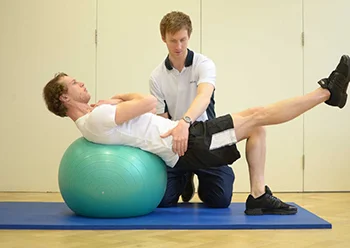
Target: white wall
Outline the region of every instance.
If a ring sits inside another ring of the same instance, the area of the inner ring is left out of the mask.
[[[166,58],[167,54],[166,46],[161,39],[159,28],[159,24],[162,17],[167,13],[182,6],[180,9],[191,16],[194,31],[190,43],[191,49],[200,50],[200,1],[190,1],[182,0],[165,4],[160,0],[143,1],[133,0],[128,1],[116,0],[98,0],[98,21],[97,74],[97,98],[100,99],[108,98],[115,94],[122,92],[136,92],[149,93],[149,79],[151,71]]]
[[[0,47],[0,99],[2,100],[0,128],[0,191],[58,191],[57,179],[58,165],[63,153],[68,146],[79,134],[70,120],[56,117],[47,111],[42,98],[42,89],[57,71],[64,71],[77,77],[86,82],[94,97],[95,79],[95,53],[94,34],[96,19],[96,2],[92,0],[76,1],[65,0],[61,1],[33,0],[0,0],[0,28],[1,32]]]
[[[300,36],[302,29],[302,5],[300,1],[258,0],[241,1],[209,0],[203,0],[203,25],[202,52],[213,58],[217,65],[218,77],[216,90],[217,106],[218,113],[229,113],[241,111],[249,107],[260,106],[303,93],[302,76],[302,46]],[[267,134],[266,182],[273,190],[287,191],[302,191],[303,120],[300,118],[289,123],[266,128]],[[236,175],[235,191],[249,191],[248,168],[245,153],[245,141],[238,144],[243,158],[232,165]]]
[[[342,109],[331,108],[327,105],[323,104],[305,115],[305,159],[306,163],[305,170],[305,191],[346,191],[350,190],[350,182],[349,178],[350,172],[350,108],[349,104]],[[304,76],[305,84],[305,91],[309,91],[313,89],[316,81],[329,75],[329,69],[336,66],[342,54],[350,54],[349,14],[350,1],[346,0],[337,0],[333,1],[321,0],[306,0],[304,8],[305,49],[304,50],[304,64],[305,72]]]
[[[341,53],[349,52],[350,37],[344,29],[347,17],[346,12],[350,5],[346,0],[329,1],[303,0],[284,1],[272,0],[263,1],[253,0],[245,1],[201,0],[166,2],[160,0],[140,1],[102,0],[30,0],[0,0],[0,27],[2,31],[0,42],[0,95],[4,105],[1,110],[0,173],[0,191],[58,191],[57,172],[60,159],[67,146],[80,135],[70,120],[57,118],[47,111],[41,96],[43,86],[58,71],[64,71],[85,82],[92,95],[92,101],[108,97],[119,92],[148,92],[148,78],[152,69],[164,59],[167,53],[159,33],[159,23],[164,14],[173,10],[182,10],[191,16],[194,30],[190,42],[190,48],[211,57],[216,63],[218,72],[216,98],[218,114],[241,110],[251,106],[265,104],[306,92],[316,87],[315,82],[321,77],[327,76],[336,64]],[[331,190],[350,190],[350,186],[345,177],[350,173],[350,142],[347,130],[350,125],[349,105],[341,111],[322,105],[306,115],[282,126],[268,127],[268,146],[266,176],[267,182],[276,191]],[[243,158],[233,166],[236,173],[235,191],[247,191],[249,187],[246,163],[244,159],[244,143],[238,145],[242,150]],[[305,47],[301,46],[300,33],[305,30]],[[302,158],[304,151],[306,155],[306,168],[302,169]],[[98,44],[96,48],[94,36],[96,27],[98,31]]]

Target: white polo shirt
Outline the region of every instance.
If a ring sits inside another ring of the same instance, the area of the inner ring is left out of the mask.
[[[118,114],[118,105],[103,104],[97,107],[91,112],[79,118],[75,121],[76,125],[84,137],[91,142],[102,144],[115,145],[124,145],[136,147],[155,154],[164,160],[167,166],[174,167],[180,157],[172,151],[172,136],[165,138],[161,138],[160,135],[165,133],[176,126],[177,122],[149,113],[144,114],[122,124],[118,125],[115,122],[115,115]]]
[[[212,60],[201,54],[196,53],[188,49],[188,53],[185,62],[185,68],[180,72],[172,66],[170,61],[169,56],[159,65],[152,71],[149,83],[150,93],[157,98],[158,102],[156,109],[158,115],[168,112],[172,120],[180,120],[189,108],[197,93],[197,86],[201,83],[209,83],[215,86],[216,80],[216,67]],[[202,115],[197,118],[197,121],[203,121],[215,118],[214,104],[215,104],[213,95],[206,111]]]

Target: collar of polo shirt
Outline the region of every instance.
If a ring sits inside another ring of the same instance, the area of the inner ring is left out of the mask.
[[[192,65],[193,64],[194,52],[188,49],[186,50],[188,51],[185,62],[185,67],[188,67]],[[169,55],[168,55],[165,60],[165,65],[168,70],[172,70],[173,68],[173,67],[169,58]]]

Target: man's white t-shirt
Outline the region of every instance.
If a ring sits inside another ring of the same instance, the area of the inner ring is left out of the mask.
[[[91,112],[74,121],[84,137],[91,142],[102,144],[119,145],[125,145],[137,147],[141,149],[155,154],[164,160],[167,166],[174,167],[180,157],[172,151],[172,136],[165,138],[161,138],[160,136],[176,126],[177,122],[149,113],[144,114],[138,117],[119,125],[115,124],[115,116],[118,106],[116,105],[104,104],[97,107]]]

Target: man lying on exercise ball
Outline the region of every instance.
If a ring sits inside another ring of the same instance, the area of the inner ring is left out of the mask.
[[[321,86],[305,95],[284,100],[262,107],[251,108],[241,112],[229,114],[204,122],[195,122],[191,124],[189,131],[188,147],[186,152],[182,157],[172,151],[172,136],[167,134],[177,125],[177,121],[173,121],[154,114],[157,99],[150,95],[130,94],[119,94],[107,100],[100,101],[95,104],[89,105],[90,95],[82,82],[78,81],[64,73],[58,74],[45,85],[43,92],[43,96],[48,109],[56,115],[71,118],[86,139],[94,143],[126,145],[136,147],[155,154],[162,158],[168,167],[184,168],[195,167],[192,169],[215,167],[230,164],[240,158],[240,154],[233,145],[245,139],[249,138],[254,129],[262,126],[273,125],[287,122],[297,117],[316,106],[324,102],[330,106],[343,108],[347,100],[347,90],[350,79],[350,57],[343,54],[335,70],[331,72],[328,78],[322,79],[317,83]],[[247,199],[245,214],[250,215],[273,214],[294,214],[298,211],[296,207],[285,203],[274,196],[266,185],[263,190],[264,194],[254,197],[250,194]],[[252,188],[256,180],[251,179]]]

